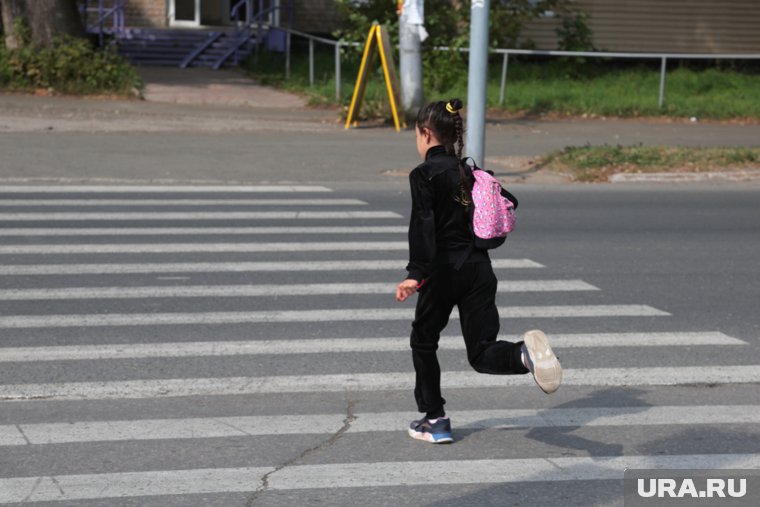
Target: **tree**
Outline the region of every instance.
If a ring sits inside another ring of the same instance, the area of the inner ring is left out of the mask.
[[[466,0],[424,0],[425,27],[430,36],[422,43],[425,87],[430,90],[443,92],[459,81],[467,79],[467,54],[455,50],[469,46],[470,12],[471,2]],[[540,17],[547,11],[566,9],[571,0],[491,0],[489,31],[489,46],[501,48],[516,48],[533,45],[531,41],[521,39],[520,35],[525,24]],[[397,15],[394,2],[387,0],[334,0],[337,10],[342,16],[342,27],[333,35],[351,41],[364,41],[373,21],[386,25],[395,48],[399,41]],[[447,46],[455,49],[448,52],[432,51],[436,46]]]
[[[18,47],[20,41],[16,40],[15,27],[18,20],[24,20],[30,31],[32,43],[42,46],[50,46],[56,38],[65,35],[80,37],[84,36],[84,29],[78,9],[76,0],[0,0],[0,12],[6,40],[6,46],[10,48]]]
[[[525,24],[540,17],[547,11],[566,10],[572,0],[491,0],[489,46],[503,48],[517,48],[520,44],[520,36]],[[470,14],[470,0],[424,0],[425,26],[430,36],[424,43],[428,46],[466,46],[469,40]],[[337,37],[352,41],[364,40],[373,21],[386,25],[394,43],[398,43],[398,18],[395,3],[388,0],[334,0],[336,8],[342,19],[342,27],[333,34]],[[530,40],[522,43],[530,45]]]
[[[2,25],[5,38],[5,43],[7,48],[12,49],[19,47],[21,41],[17,40],[15,30],[15,21],[24,17],[24,0],[0,0],[0,20]]]

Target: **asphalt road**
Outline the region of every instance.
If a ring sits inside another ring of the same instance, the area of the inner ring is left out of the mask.
[[[568,381],[554,396],[545,396],[528,377],[491,377],[471,372],[458,339],[456,319],[449,323],[440,353],[448,408],[457,442],[438,447],[409,439],[404,425],[415,417],[410,356],[406,348],[412,305],[395,303],[391,287],[403,276],[408,199],[403,179],[369,184],[346,182],[329,185],[331,192],[289,187],[212,192],[201,188],[114,193],[111,188],[86,191],[0,192],[0,504],[75,506],[351,506],[621,506],[624,468],[760,468],[760,320],[759,313],[760,189],[756,186],[514,186],[520,201],[518,228],[493,257],[499,279],[503,334],[511,340],[530,328],[541,328],[554,338]]]
[[[518,229],[494,256],[504,337],[514,340],[531,327],[544,329],[553,339],[566,371],[565,384],[554,396],[544,396],[527,377],[492,377],[471,372],[452,317],[439,352],[456,443],[440,448],[409,439],[404,428],[416,414],[411,390],[413,377],[407,343],[413,303],[395,303],[392,288],[403,275],[409,202],[405,175],[416,162],[412,133],[372,127],[344,132],[331,111],[187,106],[131,101],[99,101],[0,95],[0,499],[1,505],[102,506],[517,506],[621,506],[624,468],[760,468],[760,351],[760,271],[758,267],[760,188],[757,183],[685,185],[552,185],[535,173],[512,189],[520,198]],[[758,125],[591,120],[575,121],[493,121],[488,126],[487,150],[492,162],[505,157],[533,157],[564,146],[586,144],[757,145]],[[115,184],[169,185],[117,191]],[[62,188],[61,184],[104,185],[99,188]]]
[[[398,133],[387,127],[374,128],[367,125],[346,131],[334,110],[314,110],[181,105],[133,101],[100,101],[53,97],[43,98],[0,94],[0,178],[17,180],[90,181],[112,182],[137,180],[182,182],[198,181],[274,183],[281,182],[308,182],[335,185],[351,184],[383,187],[402,181],[418,159],[412,130]],[[505,176],[516,171],[510,157],[533,158],[567,146],[600,145],[734,146],[757,146],[760,135],[759,124],[649,121],[602,119],[547,121],[538,119],[502,120],[495,118],[488,120],[486,146],[488,167]],[[531,173],[514,176],[530,178],[530,182],[543,184],[548,182]]]

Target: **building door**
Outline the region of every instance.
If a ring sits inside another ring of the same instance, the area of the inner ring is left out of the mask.
[[[170,0],[169,5],[169,18],[171,26],[200,26],[201,10],[201,0]]]
[[[189,27],[208,26],[217,26],[230,24],[230,12],[231,6],[239,0],[195,0],[169,0],[169,17],[171,26],[185,26]],[[244,10],[242,13],[244,20]]]
[[[238,0],[233,0],[233,3],[228,0],[201,0],[201,25],[214,26],[227,25],[231,23],[230,16],[231,5],[236,4]]]

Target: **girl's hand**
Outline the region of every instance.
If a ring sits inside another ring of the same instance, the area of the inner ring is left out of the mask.
[[[407,279],[398,284],[396,291],[396,300],[400,302],[404,301],[416,291],[419,285],[417,281],[413,279]]]

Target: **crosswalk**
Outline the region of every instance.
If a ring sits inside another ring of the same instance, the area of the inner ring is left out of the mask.
[[[626,453],[618,442],[601,444],[599,453],[563,453],[562,438],[577,446],[592,436],[640,439],[649,429],[740,428],[760,424],[760,403],[707,402],[673,395],[660,404],[637,398],[643,390],[743,385],[760,383],[760,364],[715,364],[708,355],[715,346],[744,351],[751,345],[718,329],[674,329],[672,312],[641,302],[607,300],[604,289],[583,279],[566,277],[550,265],[499,250],[492,262],[500,281],[498,299],[506,339],[519,340],[519,330],[540,326],[548,330],[565,367],[564,386],[555,398],[541,397],[528,376],[483,376],[468,369],[455,311],[439,347],[444,373],[442,379],[459,443],[440,449],[410,440],[403,431],[414,413],[408,332],[414,309],[393,301],[394,284],[405,268],[405,219],[400,211],[381,209],[355,196],[338,197],[326,186],[16,186],[0,188],[0,504],[95,502],[105,505],[131,499],[138,505],[309,505],[353,505],[372,497],[377,505],[418,505],[414,498],[434,487],[454,506],[464,488],[581,481],[589,490],[620,491],[597,505],[619,505],[625,468],[759,468],[760,456],[754,447],[742,454],[684,444],[682,452]],[[553,432],[539,445],[527,436],[536,431]],[[603,347],[610,364],[599,364],[593,353]],[[598,395],[615,389],[616,397]]]

